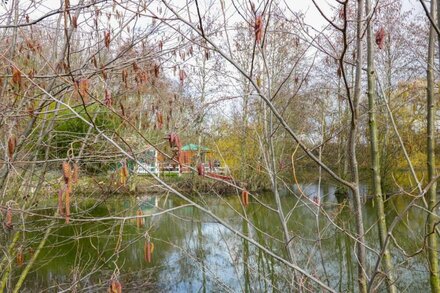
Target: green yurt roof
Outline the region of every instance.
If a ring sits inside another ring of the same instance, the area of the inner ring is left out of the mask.
[[[188,145],[184,145],[181,149],[181,150],[186,151],[196,151],[200,150],[205,151],[210,151],[210,149],[204,146],[200,146],[196,144],[186,144]]]

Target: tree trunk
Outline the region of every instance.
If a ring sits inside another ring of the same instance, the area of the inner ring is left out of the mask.
[[[376,92],[375,75],[374,58],[373,35],[371,27],[371,21],[372,17],[371,2],[370,0],[366,0],[366,15],[369,17],[367,25],[367,61],[368,83],[368,94],[369,116],[370,143],[372,172],[373,180],[373,186],[374,198],[377,212],[378,222],[378,228],[380,244],[382,249],[384,245],[387,234],[387,228],[382,190],[381,168],[380,163],[379,149],[376,119]],[[385,247],[383,254],[383,266],[384,272],[387,277],[386,281],[389,293],[396,293],[397,289],[395,285],[395,279],[393,275],[393,268],[392,261],[389,249]]]
[[[358,128],[358,120],[359,102],[361,91],[362,58],[362,41],[363,27],[362,22],[364,2],[363,0],[358,0],[357,23],[356,56],[355,81],[354,92],[352,100],[352,106],[353,104],[348,147],[349,165],[350,174],[353,184],[351,188],[352,192],[355,212],[357,241],[358,275],[359,292],[363,293],[367,293],[366,270],[366,250],[364,245],[365,241],[363,220],[362,213],[362,205],[359,187],[359,181],[358,164],[356,154],[356,143]]]
[[[434,84],[434,62],[435,40],[435,31],[434,26],[430,25],[429,35],[427,71],[427,158],[428,182],[434,179],[435,175],[435,117]],[[428,244],[427,250],[428,248],[431,291],[434,292],[440,292],[440,282],[438,261],[437,240],[437,235],[435,231],[435,224],[437,219],[436,208],[437,195],[436,194],[437,185],[435,182],[429,190],[427,194],[428,200],[428,208],[429,212],[427,222]],[[437,15],[437,1],[431,1],[431,7],[430,12],[432,19],[436,19]]]

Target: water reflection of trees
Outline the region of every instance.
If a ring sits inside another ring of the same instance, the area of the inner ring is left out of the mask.
[[[154,217],[155,212],[164,208],[172,208],[181,204],[172,197],[161,197],[147,208],[134,199],[127,200],[122,204],[117,200],[108,201],[104,204],[96,205],[92,203],[77,207],[77,214],[83,217],[104,217],[108,215],[129,215],[142,206],[144,213],[154,215],[146,218],[143,227],[138,227],[134,219],[116,225],[113,221],[92,222],[55,223],[47,244],[41,253],[41,257],[26,283],[26,288],[31,288],[36,281],[40,289],[82,289],[99,290],[105,288],[112,273],[115,262],[121,269],[121,276],[126,288],[144,288],[148,290],[156,288],[165,291],[233,291],[236,287],[246,292],[259,291],[287,291],[290,287],[289,268],[282,265],[262,251],[236,235],[196,208],[190,207]],[[340,290],[354,290],[356,282],[356,256],[352,253],[354,242],[347,232],[354,230],[352,210],[346,202],[339,203],[325,192],[332,189],[324,186],[324,208],[326,215],[316,216],[317,206],[299,200],[290,193],[282,194],[282,203],[287,211],[295,207],[289,222],[289,229],[293,236],[291,241],[297,255],[299,264],[319,276],[327,276],[329,285]],[[276,213],[268,213],[259,205],[249,205],[245,216],[239,218],[233,209],[240,209],[240,197],[232,196],[227,198],[205,197],[203,203],[211,206],[215,213],[228,221],[233,227],[280,255],[285,255],[286,251],[282,239],[282,232]],[[392,246],[393,255],[399,272],[399,281],[415,288],[428,285],[420,277],[420,284],[415,284],[414,276],[426,271],[420,260],[424,255],[407,256],[418,251],[423,243],[423,232],[416,229],[425,219],[414,208],[395,229],[395,235],[405,235],[399,239],[399,247]],[[47,226],[50,220],[36,216],[26,230],[27,249],[40,242],[42,235],[40,229]],[[378,250],[375,230],[375,208],[368,203],[365,207],[365,225],[370,228],[365,237],[373,249]],[[406,207],[406,199],[396,198],[387,203],[388,217],[393,217]],[[144,261],[143,248],[147,233],[155,245],[152,264]],[[268,204],[273,204],[272,194],[261,195],[261,200]],[[373,251],[367,255],[373,261],[376,255]],[[117,254],[114,248],[120,244]],[[326,261],[323,268],[322,257]],[[335,223],[340,229],[330,223]]]

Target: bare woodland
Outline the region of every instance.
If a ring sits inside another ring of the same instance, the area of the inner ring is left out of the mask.
[[[0,165],[0,292],[133,292],[192,291],[191,287],[179,287],[180,282],[201,278],[199,291],[292,292],[440,292],[439,241],[440,228],[437,163],[439,122],[440,1],[368,0],[309,0],[321,23],[309,23],[291,0],[150,0],[140,1],[70,0],[52,1],[8,0],[0,3],[0,146],[2,154]],[[207,145],[221,165],[229,167],[227,177],[205,173],[200,148],[193,164],[182,163],[182,144]],[[189,173],[172,178],[149,171],[143,177],[136,173],[148,148]],[[226,281],[210,256],[220,254],[234,281]],[[169,288],[161,283],[167,267],[176,268],[178,279],[169,280]],[[69,263],[68,271],[47,277],[64,256]],[[143,198],[154,198],[154,212],[148,213],[138,207]],[[311,183],[317,189],[310,193],[307,188]]]

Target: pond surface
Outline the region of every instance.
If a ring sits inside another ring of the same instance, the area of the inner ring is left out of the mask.
[[[30,256],[29,250],[35,250],[48,226],[52,227],[49,238],[31,271],[25,283],[23,292],[104,292],[113,273],[117,274],[125,292],[288,292],[291,280],[290,269],[243,239],[194,207],[186,206],[168,213],[159,213],[164,210],[186,205],[182,200],[174,196],[165,195],[114,198],[98,201],[75,199],[71,223],[40,217],[33,217],[24,234],[25,265]],[[319,192],[323,214],[317,215],[318,206],[304,197],[300,200],[292,192],[284,191],[281,198],[286,215],[291,211],[289,225],[297,264],[338,291],[348,292],[355,291],[357,277],[354,241],[341,230],[354,230],[354,216],[349,204],[345,201],[338,202],[335,196],[335,187],[326,185]],[[249,207],[243,208],[238,194],[225,197],[202,195],[192,199],[210,209],[237,230],[251,237],[278,255],[285,256],[286,252],[277,214],[264,207],[251,198]],[[405,257],[416,252],[423,243],[425,216],[421,210],[411,209],[394,231],[399,250],[393,242],[392,249],[399,291],[422,292],[429,290],[426,255],[421,254]],[[364,210],[366,237],[370,247],[378,252],[375,208],[371,202],[366,202]],[[389,200],[386,205],[389,221],[404,209],[409,199],[396,197]],[[136,220],[104,219],[97,221],[91,218],[134,216],[139,209],[148,217],[140,228]],[[303,185],[301,189],[307,197],[314,198],[318,193],[317,184]],[[148,238],[154,245],[151,264],[145,260],[144,246]],[[260,201],[275,208],[275,201],[271,193],[257,195]],[[377,255],[369,250],[367,257],[372,268]],[[14,269],[14,278],[18,278],[23,266]],[[53,209],[44,209],[39,212],[53,216]],[[292,190],[298,194],[299,188],[293,185]],[[313,286],[309,280],[304,286]],[[341,229],[336,228],[332,223],[338,224]]]

